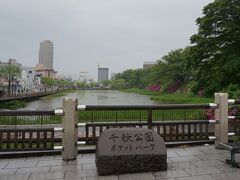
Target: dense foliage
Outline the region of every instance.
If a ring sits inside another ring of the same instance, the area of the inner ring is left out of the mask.
[[[156,85],[160,86],[160,90],[170,92],[175,92],[188,82],[190,81],[191,77],[191,71],[187,67],[187,62],[190,50],[187,48],[184,49],[178,49],[169,53],[163,57],[159,60],[157,62],[154,66],[148,69],[138,69],[134,70],[132,69],[124,71],[115,75],[112,80],[114,81],[121,80],[126,83],[121,87],[130,88],[140,88],[140,89],[148,87],[156,87]]]
[[[112,80],[113,82],[113,86],[131,88],[144,88],[148,85],[151,80],[152,69],[145,70],[141,69],[137,69],[135,70],[131,69],[129,70],[124,71],[121,73],[119,73],[114,76]]]
[[[240,26],[239,28],[240,20],[240,0],[216,0],[205,7],[204,6],[203,12],[204,16],[196,20],[198,27],[199,25],[198,33],[191,37],[191,41],[194,45],[192,48],[192,55],[193,57],[189,63],[192,67],[196,69],[196,76],[194,77],[196,82],[193,90],[196,92],[200,89],[203,88],[207,96],[211,96],[215,91],[220,91],[224,88],[227,88],[231,83],[233,84],[240,85],[240,75],[239,71],[240,67]]]
[[[162,59],[157,61],[157,63],[153,68],[153,75],[154,79],[153,83],[156,83],[161,85],[163,91],[171,92],[175,92],[181,88],[184,85],[190,81],[191,77],[191,72],[186,66],[189,54],[189,49],[188,47],[184,49],[178,49],[174,51],[172,51],[166,55],[162,57]]]

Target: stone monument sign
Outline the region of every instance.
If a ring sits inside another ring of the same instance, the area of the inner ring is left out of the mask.
[[[164,142],[162,138],[155,132],[149,129],[141,128],[113,128],[103,132],[100,137],[96,149],[96,164],[99,175],[117,174],[126,173],[130,173],[152,171],[162,171],[167,170],[167,156],[166,147]]]

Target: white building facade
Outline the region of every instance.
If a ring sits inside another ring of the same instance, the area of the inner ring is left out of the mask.
[[[24,66],[26,67],[22,67],[21,72],[21,78],[19,80],[19,88],[18,93],[33,93],[38,92],[43,90],[43,87],[41,83],[41,77],[36,73],[36,69],[33,67],[28,67]]]

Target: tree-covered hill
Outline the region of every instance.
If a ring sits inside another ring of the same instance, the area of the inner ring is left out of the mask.
[[[172,92],[184,91],[187,92],[191,91],[197,94],[201,91],[201,94],[209,97],[213,96],[214,92],[218,92],[222,91],[229,92],[232,97],[240,97],[240,23],[240,0],[216,0],[203,8],[203,17],[199,17],[196,21],[198,28],[198,32],[190,37],[191,46],[181,49],[173,50],[156,62],[156,64],[151,68],[146,70],[140,69],[133,70],[131,69],[115,75],[112,80],[112,84],[119,88],[123,87],[128,88],[145,88],[151,85],[157,85],[161,87],[161,91]]]

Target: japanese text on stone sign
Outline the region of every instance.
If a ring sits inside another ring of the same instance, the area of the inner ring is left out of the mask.
[[[152,132],[148,132],[146,133],[122,133],[119,135],[114,134],[116,133],[112,133],[108,139],[112,141],[112,144],[110,148],[111,152],[125,152],[140,151],[140,152],[144,150],[153,151],[155,146],[153,142],[154,142],[154,140]]]

